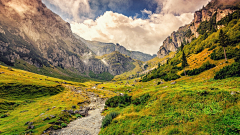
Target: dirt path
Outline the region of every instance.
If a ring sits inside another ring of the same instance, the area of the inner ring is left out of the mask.
[[[88,116],[82,118],[78,118],[78,119],[69,123],[66,128],[54,131],[50,134],[55,135],[98,135],[101,129],[101,127],[103,116],[101,116],[101,112],[103,109],[105,104],[105,100],[97,97],[94,93],[90,92],[88,92],[88,95],[90,98],[91,103],[90,104],[88,107],[92,108],[91,109]]]

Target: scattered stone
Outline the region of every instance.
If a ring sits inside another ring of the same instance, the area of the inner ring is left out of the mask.
[[[80,105],[80,109],[83,109],[82,105],[81,107]]]
[[[62,112],[67,112],[67,110],[62,110]]]
[[[160,85],[165,83],[161,81],[162,82],[158,82],[157,85]]]
[[[73,109],[77,109],[76,108],[75,104],[74,106],[72,106]]]
[[[1,72],[1,74],[4,74],[6,72]]]
[[[29,122],[28,125],[33,125],[33,122]]]
[[[50,119],[51,118],[47,117],[43,119],[43,121],[50,120]]]
[[[67,82],[63,82],[63,84],[67,84]]]
[[[189,79],[192,80],[192,78]]]
[[[75,110],[74,113],[75,114],[79,114],[79,110]]]
[[[30,124],[29,123],[29,121],[24,124],[26,125]]]
[[[53,106],[52,109],[56,108],[56,106]]]
[[[167,88],[169,86],[166,86],[162,88]]]
[[[48,111],[51,109],[49,108],[47,109],[45,110]]]
[[[34,129],[34,125],[30,125],[29,127],[28,125],[28,129]]]
[[[52,118],[56,118],[56,116],[52,115],[49,116]]]
[[[233,91],[232,90],[231,95],[235,95],[236,93],[237,92]]]
[[[74,111],[72,110],[68,110],[68,113],[73,114],[74,114]]]
[[[146,133],[146,130],[143,130],[142,133]]]
[[[131,86],[135,86],[133,83]]]
[[[175,82],[177,81],[175,81],[171,83],[172,85],[177,83]]]
[[[106,87],[101,87],[101,89],[104,89]]]
[[[120,93],[120,96],[124,96],[124,94],[122,93]]]
[[[42,113],[38,116],[41,116],[45,113]]]

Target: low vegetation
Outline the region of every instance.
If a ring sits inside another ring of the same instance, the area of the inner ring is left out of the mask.
[[[197,75],[203,72],[212,68],[216,66],[215,64],[210,64],[208,60],[207,62],[203,64],[200,68],[197,68],[192,70],[188,70],[187,69],[186,74],[190,76]],[[184,72],[180,75],[184,76]]]

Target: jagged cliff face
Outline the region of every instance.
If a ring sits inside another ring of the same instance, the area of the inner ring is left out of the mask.
[[[118,44],[109,43],[105,43],[94,41],[88,41],[82,38],[75,34],[74,35],[75,37],[79,39],[87,45],[96,55],[101,56],[107,54],[109,54],[115,51],[117,51],[130,57],[134,59],[136,59],[142,61],[147,61],[152,59],[156,57],[156,55],[151,55],[136,51],[130,51],[126,49],[126,48]]]
[[[179,47],[180,47],[184,40],[190,43],[195,36],[196,39],[199,35],[199,32],[198,34],[197,30],[202,22],[207,21],[209,21],[215,14],[216,16],[216,22],[218,22],[223,18],[229,14],[233,13],[234,12],[236,7],[239,7],[240,3],[240,1],[238,0],[212,0],[207,6],[202,8],[201,10],[195,12],[193,21],[188,25],[181,27],[176,31],[178,32],[173,32],[163,43],[163,44],[160,48],[157,54],[158,57],[161,58],[165,57],[170,52],[176,52]],[[191,30],[191,34],[186,34],[190,31],[188,30]]]
[[[132,59],[132,58],[122,54],[122,53],[115,51],[113,52],[112,53],[103,55],[101,59],[102,62],[106,64],[105,65],[109,67],[109,68],[108,72],[112,74],[113,75],[118,75],[123,73],[134,69],[135,67],[136,66],[132,63],[136,61]]]
[[[66,22],[47,8],[40,0],[0,0],[0,61],[12,66],[19,60],[23,60],[28,63],[35,66],[40,68],[44,66],[51,66],[60,67],[66,70],[70,70],[79,74],[84,73],[88,73],[90,70],[97,74],[104,72],[109,72],[113,74],[113,75],[117,75],[127,70],[128,68],[125,69],[112,66],[110,62],[107,66],[102,60],[95,58],[94,52],[87,47],[85,43],[73,36],[69,23]]]

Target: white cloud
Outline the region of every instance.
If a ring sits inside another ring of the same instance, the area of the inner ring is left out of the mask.
[[[82,37],[88,40],[94,40],[98,41],[107,42],[119,43],[129,49],[137,51],[141,51],[146,53],[155,54],[158,50],[162,43],[164,39],[168,36],[175,30],[182,26],[191,22],[193,18],[193,12],[199,9],[204,5],[206,5],[209,0],[145,0],[150,4],[147,6],[153,6],[153,2],[158,4],[155,14],[145,9],[142,10],[143,18],[141,19],[137,18],[138,14],[132,18],[116,13],[109,11],[105,12],[107,8],[115,11],[128,9],[133,4],[131,0],[70,0],[66,1],[62,0],[42,0],[47,1],[52,4],[59,7],[62,11],[72,16],[69,20],[70,24],[71,22],[72,31]],[[91,3],[91,9],[89,3]],[[93,18],[97,18],[94,21]]]
[[[73,32],[84,38],[88,40],[94,40],[103,42],[107,42],[118,43],[124,46],[128,49],[135,50],[143,52],[152,54],[156,54],[161,44],[162,46],[162,41],[173,31],[177,29],[181,26],[187,23],[190,23],[193,18],[193,13],[185,13],[180,16],[175,16],[172,14],[150,14],[148,19],[139,19],[125,16],[121,14],[115,13],[111,11],[106,11],[103,15],[99,17],[95,20],[87,20],[82,23],[72,23],[71,25]],[[151,12],[145,11],[149,14]]]

